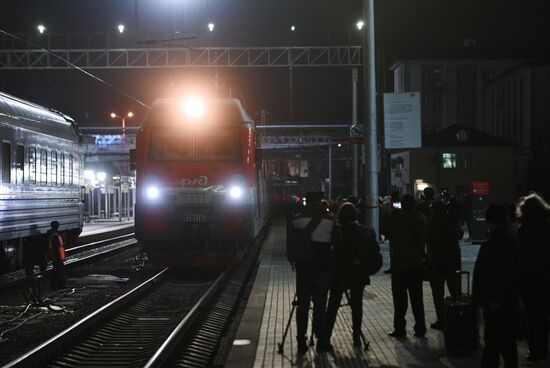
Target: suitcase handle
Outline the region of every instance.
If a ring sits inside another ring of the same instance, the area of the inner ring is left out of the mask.
[[[456,270],[456,273],[458,277],[456,286],[458,290],[458,295],[470,295],[470,272],[461,270]],[[466,294],[462,294],[462,275],[465,274],[466,274],[467,278],[467,292]]]

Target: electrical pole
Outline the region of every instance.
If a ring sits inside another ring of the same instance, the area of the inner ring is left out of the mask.
[[[365,210],[366,224],[370,227],[378,234],[379,230],[378,185],[378,153],[377,130],[377,114],[376,73],[375,44],[374,1],[374,0],[363,0],[363,17],[365,24],[363,38],[363,49],[364,59],[363,63],[364,73],[364,87],[366,103],[365,107],[364,118],[365,130],[364,128],[363,142],[365,146],[365,189]]]
[[[357,197],[359,196],[358,163],[358,152],[359,144],[352,144],[352,194]],[[358,73],[358,68],[353,66],[352,71],[352,126],[353,126],[358,124],[358,110],[357,95]]]

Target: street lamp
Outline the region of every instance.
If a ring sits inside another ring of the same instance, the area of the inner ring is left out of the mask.
[[[125,29],[125,25],[124,24],[120,24],[117,26],[119,33],[123,33]]]
[[[214,32],[213,31],[215,27],[215,24],[211,22],[208,23],[208,28],[210,32]]]
[[[110,117],[114,119],[119,118],[121,119],[122,127],[122,136],[125,137],[126,119],[127,118],[132,118],[134,115],[134,113],[130,111],[125,115],[119,115],[114,112],[113,111],[110,115]]]
[[[364,26],[364,21],[360,20],[358,22],[357,20],[356,26],[358,30],[362,30]]]
[[[40,24],[37,27],[38,30],[40,34],[43,34],[45,32],[46,28],[44,25]]]
[[[291,31],[295,31],[296,30],[296,26],[295,25],[291,25],[290,29]]]

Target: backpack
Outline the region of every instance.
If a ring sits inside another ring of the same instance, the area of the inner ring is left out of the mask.
[[[306,227],[302,229],[291,228],[291,230],[287,238],[287,257],[289,262],[307,262],[312,260],[313,254],[313,249],[311,237],[311,234],[320,223],[323,218],[312,218]]]
[[[374,231],[362,226],[358,228],[361,232],[354,240],[354,246],[357,250],[355,252],[359,257],[361,264],[361,273],[365,276],[371,276],[377,273],[382,267],[383,263],[383,259],[378,242],[376,241],[376,237]]]

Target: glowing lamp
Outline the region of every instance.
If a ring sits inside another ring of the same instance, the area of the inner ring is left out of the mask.
[[[204,107],[203,102],[196,98],[190,98],[183,101],[183,108],[186,115],[191,118],[198,118],[203,116],[204,114]]]
[[[210,32],[214,32],[213,31],[215,27],[215,24],[211,22],[209,23],[208,24],[208,28]]]
[[[132,112],[128,112],[127,115],[130,119],[131,118],[134,116],[134,113]]]
[[[37,26],[37,28],[40,34],[43,34],[45,32],[46,28],[44,25],[41,24]]]
[[[117,28],[118,28],[119,33],[123,33],[125,29],[125,26],[123,24],[119,24]]]
[[[356,26],[358,30],[362,30],[362,29],[364,26],[364,21],[360,20],[358,22],[357,20]]]
[[[116,118],[117,116],[117,114],[113,112],[113,113],[110,114],[111,118]]]
[[[235,199],[237,199],[241,197],[243,193],[242,188],[239,186],[234,186],[230,188],[230,196]]]
[[[155,199],[158,198],[159,194],[159,191],[157,187],[153,186],[152,186],[148,188],[146,194],[147,192],[147,196],[151,199]]]
[[[97,180],[101,181],[99,182],[105,181],[106,177],[106,173],[104,172],[98,172],[97,175]]]

